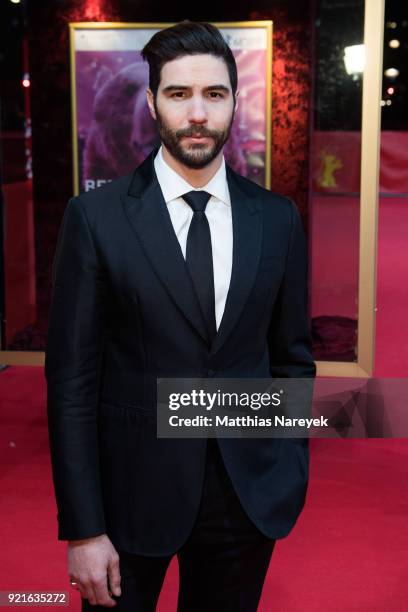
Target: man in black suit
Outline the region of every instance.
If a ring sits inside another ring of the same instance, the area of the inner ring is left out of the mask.
[[[147,99],[152,116],[156,119],[162,144],[132,174],[70,200],[61,225],[53,269],[53,292],[46,357],[50,445],[59,524],[58,539],[68,541],[68,570],[71,582],[81,592],[83,609],[93,605],[140,611],[154,610],[169,561],[177,553],[180,571],[179,612],[256,611],[275,540],[287,536],[303,508],[308,480],[308,448],[306,439],[158,438],[155,427],[157,378],[256,378],[279,377],[313,378],[315,374],[307,317],[307,266],[305,240],[300,217],[294,203],[236,174],[224,161],[222,148],[228,137],[236,107],[237,75],[233,54],[217,29],[206,23],[184,22],[156,33],[142,51],[151,71]]]

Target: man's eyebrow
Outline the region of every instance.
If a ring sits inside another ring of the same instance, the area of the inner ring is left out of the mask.
[[[226,86],[222,84],[216,84],[205,88],[206,91],[213,90],[221,90],[227,93],[229,93],[230,90],[231,89]]]
[[[169,85],[163,88],[163,92],[166,93],[171,92],[176,90],[178,91],[183,90],[183,91],[192,89],[191,88],[191,87],[184,85]],[[204,88],[204,91],[222,90],[226,93],[230,93],[230,89],[226,86],[222,84],[217,84],[209,86],[208,86]]]

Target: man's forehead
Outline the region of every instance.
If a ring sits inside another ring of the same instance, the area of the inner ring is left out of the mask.
[[[185,81],[186,86],[191,85],[191,78],[200,83],[207,81],[209,85],[211,81],[223,83],[229,85],[229,76],[227,67],[223,59],[209,54],[189,55],[179,57],[164,64],[161,71],[161,80],[163,85],[165,81],[173,80],[177,76],[177,83],[181,84],[181,81]],[[215,81],[213,77],[217,77]]]

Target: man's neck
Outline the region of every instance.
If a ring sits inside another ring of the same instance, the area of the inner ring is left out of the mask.
[[[196,188],[200,188],[206,185],[216,173],[222,164],[222,151],[205,167],[198,169],[193,169],[186,166],[173,157],[164,145],[162,145],[162,153],[164,161],[185,180],[191,185]]]

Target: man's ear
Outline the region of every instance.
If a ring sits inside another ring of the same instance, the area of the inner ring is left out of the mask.
[[[154,120],[156,120],[156,114],[154,104],[154,96],[150,88],[147,88],[146,92],[146,96],[149,109],[151,115]]]
[[[240,92],[238,89],[235,94],[235,101],[234,114],[235,114],[237,110],[239,105],[238,102],[238,97]]]

